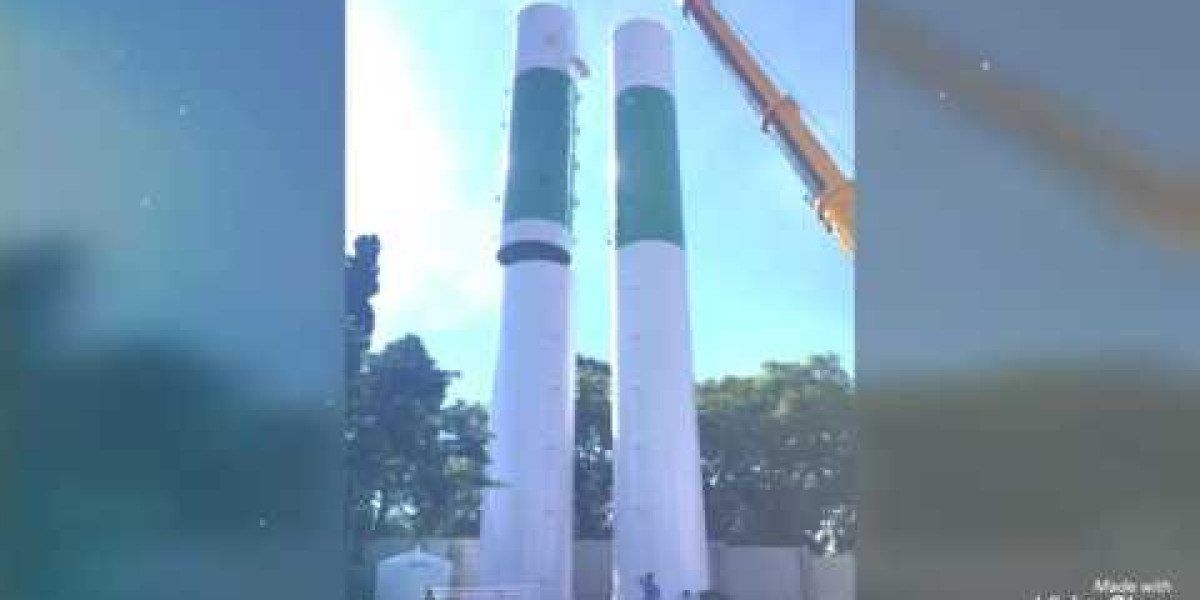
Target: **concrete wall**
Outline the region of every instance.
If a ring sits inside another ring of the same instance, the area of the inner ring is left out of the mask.
[[[711,580],[713,588],[726,594],[733,600],[854,600],[854,556],[816,557],[803,548],[730,546],[722,544],[711,544],[709,549]],[[610,543],[606,541],[576,541],[574,549],[574,600],[608,600],[611,590],[611,558]],[[454,562],[453,585],[468,587],[478,584],[478,541],[473,539],[426,540],[420,545],[424,551],[443,556]],[[413,549],[413,540],[387,539],[375,542],[368,547],[369,554],[375,561]]]
[[[606,541],[596,541],[592,540],[580,541],[576,540],[574,550],[574,580],[575,600],[607,600],[610,594],[611,586],[612,560],[610,543]]]
[[[855,563],[853,554],[831,557],[812,557],[809,562],[810,583],[808,600],[844,599],[851,600],[856,597],[855,578]]]
[[[721,546],[718,552],[716,561],[712,564],[713,570],[719,574],[715,583],[718,590],[727,594],[734,600],[809,600],[805,590],[806,552],[798,548],[735,547]]]

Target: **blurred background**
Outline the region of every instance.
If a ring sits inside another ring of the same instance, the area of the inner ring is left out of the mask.
[[[1181,597],[1194,595],[1200,552],[1200,491],[1190,462],[1200,448],[1194,430],[1200,416],[1200,229],[1195,131],[1190,115],[1200,96],[1190,57],[1197,9],[1188,3],[1127,4],[860,0],[857,7],[857,167],[861,199],[856,324],[861,412],[859,590],[862,598],[1032,598],[1041,593],[1089,592],[1095,578],[1172,579]]]
[[[0,98],[0,385],[4,447],[3,584],[0,597],[18,599],[334,598],[342,575],[325,569],[341,557],[340,398],[342,394],[342,221],[343,57],[342,8],[336,3],[300,1],[281,11],[243,2],[186,3],[130,0],[113,3],[14,0],[0,5],[0,53],[5,57]]]

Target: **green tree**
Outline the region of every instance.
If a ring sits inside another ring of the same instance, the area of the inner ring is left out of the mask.
[[[486,475],[488,433],[486,408],[460,399],[442,408],[440,420],[440,460],[444,491],[440,498],[433,498],[426,509],[433,516],[429,530],[448,537],[464,537],[477,536],[479,532],[482,498],[482,490],[491,484]]]
[[[701,384],[697,392],[708,536],[734,543],[777,545],[806,545],[818,552],[839,552],[853,548],[856,528],[853,462],[854,436],[853,383],[836,356],[822,355],[801,363],[765,362],[762,373],[752,377],[729,377]],[[612,443],[611,369],[606,362],[578,356],[576,366],[575,536],[586,539],[608,539],[612,533]]]
[[[378,454],[372,453],[364,443],[355,440],[356,425],[363,417],[362,378],[361,374],[364,358],[370,346],[374,325],[374,311],[370,300],[379,291],[378,274],[378,258],[381,246],[377,236],[357,236],[354,243],[354,253],[346,257],[344,264],[345,308],[346,312],[344,320],[345,356],[344,370],[346,386],[345,405],[345,423],[347,440],[346,465],[345,533],[348,553],[347,597],[351,600],[369,597],[370,570],[365,563],[365,540],[375,519],[372,502],[374,490],[372,486],[379,478]]]
[[[392,534],[418,537],[477,534],[480,491],[486,484],[486,414],[482,407],[462,400],[446,403],[446,392],[458,373],[439,368],[418,336],[408,335],[387,345],[380,353],[368,355],[362,375],[354,420],[349,436],[363,462],[354,466],[369,493],[374,517],[369,529],[369,535]]]
[[[575,536],[582,539],[609,539],[612,532],[612,487],[613,483],[612,456],[611,370],[608,364],[598,360],[581,356],[576,358],[575,443],[574,504]]]
[[[703,383],[699,388],[700,430],[709,536],[733,543],[769,545],[806,545],[820,553],[846,551],[854,546],[856,526],[853,455],[855,440],[852,381],[835,355],[814,356],[804,363],[765,362],[762,374],[751,377],[730,377]]]
[[[345,355],[346,361],[345,371],[349,382],[353,376],[360,372],[364,356],[369,349],[374,328],[375,317],[371,300],[379,291],[378,275],[379,271],[378,259],[381,249],[381,244],[378,237],[373,235],[363,235],[356,238],[354,244],[354,253],[346,257],[344,265],[346,318],[345,325],[347,347]]]
[[[360,236],[354,242],[354,254],[346,258],[346,372],[348,385],[346,429],[352,562],[365,569],[365,540],[387,533],[412,536],[446,536],[475,535],[478,531],[481,490],[487,483],[484,474],[487,438],[486,411],[480,406],[460,399],[447,403],[445,394],[458,373],[439,368],[418,336],[409,335],[389,343],[380,353],[369,353],[375,320],[371,299],[378,291],[380,242],[376,236]]]

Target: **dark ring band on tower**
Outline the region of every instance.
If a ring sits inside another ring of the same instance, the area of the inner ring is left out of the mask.
[[[519,241],[508,244],[501,248],[497,255],[498,261],[503,265],[507,265],[522,261],[539,260],[559,263],[565,265],[569,265],[571,261],[571,255],[567,250],[555,244],[539,241]]]

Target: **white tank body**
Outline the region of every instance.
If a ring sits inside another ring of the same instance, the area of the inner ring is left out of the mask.
[[[684,243],[670,35],[665,27],[655,21],[636,19],[623,24],[615,33],[614,70],[617,154],[616,353],[614,419],[615,478],[614,594],[622,600],[640,600],[644,594],[638,579],[651,572],[664,600],[678,600],[686,590],[694,594],[709,588],[709,580],[694,385],[687,275]]]
[[[521,590],[520,600],[568,600],[571,595],[572,543],[572,488],[574,452],[573,373],[570,249],[571,173],[575,91],[571,66],[575,53],[575,30],[572,12],[557,4],[541,3],[524,8],[518,15],[516,62],[502,237],[498,258],[504,271],[501,322],[493,397],[489,410],[491,431],[489,477],[500,484],[484,491],[480,555],[480,585]]]

